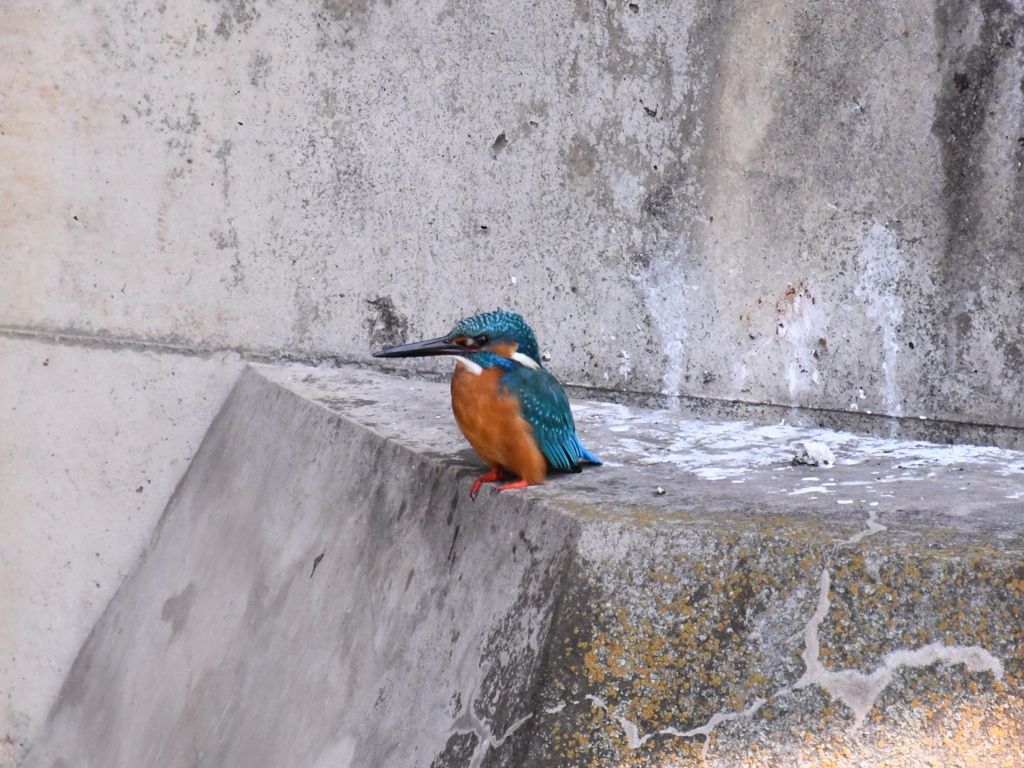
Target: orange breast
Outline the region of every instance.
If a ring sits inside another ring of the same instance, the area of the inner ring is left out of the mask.
[[[500,383],[501,371],[495,368],[485,369],[479,376],[459,365],[454,373],[451,384],[453,410],[457,423],[467,440],[488,465],[510,471],[530,484],[542,484],[546,476],[546,462],[533,437],[532,427],[521,415],[518,401],[504,391]]]

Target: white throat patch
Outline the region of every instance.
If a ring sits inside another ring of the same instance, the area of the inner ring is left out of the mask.
[[[511,359],[532,370],[537,370],[541,367],[537,362],[530,357],[517,351],[511,355]]]
[[[464,357],[456,355],[455,358],[457,364],[463,366],[471,373],[478,376],[483,373],[483,368],[478,364]]]

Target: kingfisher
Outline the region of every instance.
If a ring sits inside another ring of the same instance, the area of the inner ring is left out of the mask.
[[[581,463],[602,464],[579,440],[567,396],[558,381],[543,365],[534,332],[519,314],[501,311],[480,314],[461,320],[446,336],[387,348],[375,353],[373,357],[384,358],[454,355],[457,364],[451,380],[452,407],[457,424],[469,443],[490,468],[490,472],[476,479],[469,495],[474,501],[483,483],[507,480],[509,473],[519,478],[496,487],[491,492],[511,490],[544,483],[549,468],[580,473]]]

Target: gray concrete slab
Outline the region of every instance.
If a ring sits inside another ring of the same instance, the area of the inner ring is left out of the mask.
[[[59,342],[51,338],[0,338],[0,682],[0,768],[14,766],[42,725],[81,646],[142,552],[168,500],[243,364],[234,354],[207,358]]]
[[[468,499],[468,485],[482,467],[456,434],[444,385],[383,376],[371,371],[258,366],[247,370],[204,440],[145,555],[84,646],[25,768],[60,766],[514,766],[709,765],[1017,764],[1024,756],[1024,453],[903,443],[791,428],[693,423],[671,412],[640,412],[603,404],[576,403],[581,437],[609,464],[520,492]],[[826,441],[838,459],[832,467],[793,466],[792,458],[807,440]]]
[[[584,501],[619,505],[636,502],[656,508],[700,507],[714,511],[762,506],[777,513],[806,514],[843,523],[861,531],[869,517],[883,516],[928,527],[955,528],[1017,540],[1024,517],[1024,452],[991,447],[904,441],[787,425],[760,426],[735,421],[712,422],[690,419],[670,410],[636,409],[621,405],[588,401],[574,403],[575,422],[586,444],[607,462],[600,471],[578,477],[554,477],[549,485],[529,490],[531,497],[562,501]],[[317,394],[315,372],[298,391],[363,424],[430,454],[458,455],[470,462],[475,456],[452,423],[446,384],[409,380],[401,410],[382,409],[376,398],[337,392],[330,372],[323,380],[332,393]],[[793,463],[807,441],[829,445],[836,459],[832,467],[811,467]],[[389,394],[395,383],[371,371],[344,373],[372,392],[378,387]],[[259,368],[288,387],[299,386],[284,368]]]

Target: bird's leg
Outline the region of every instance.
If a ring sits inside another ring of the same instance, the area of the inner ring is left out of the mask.
[[[508,483],[491,489],[491,494],[509,490],[525,488],[530,484],[525,480],[522,479],[517,481]]]
[[[477,495],[482,484],[501,480],[504,476],[498,467],[492,467],[490,472],[477,478],[471,487],[470,494],[471,499],[475,501]]]

